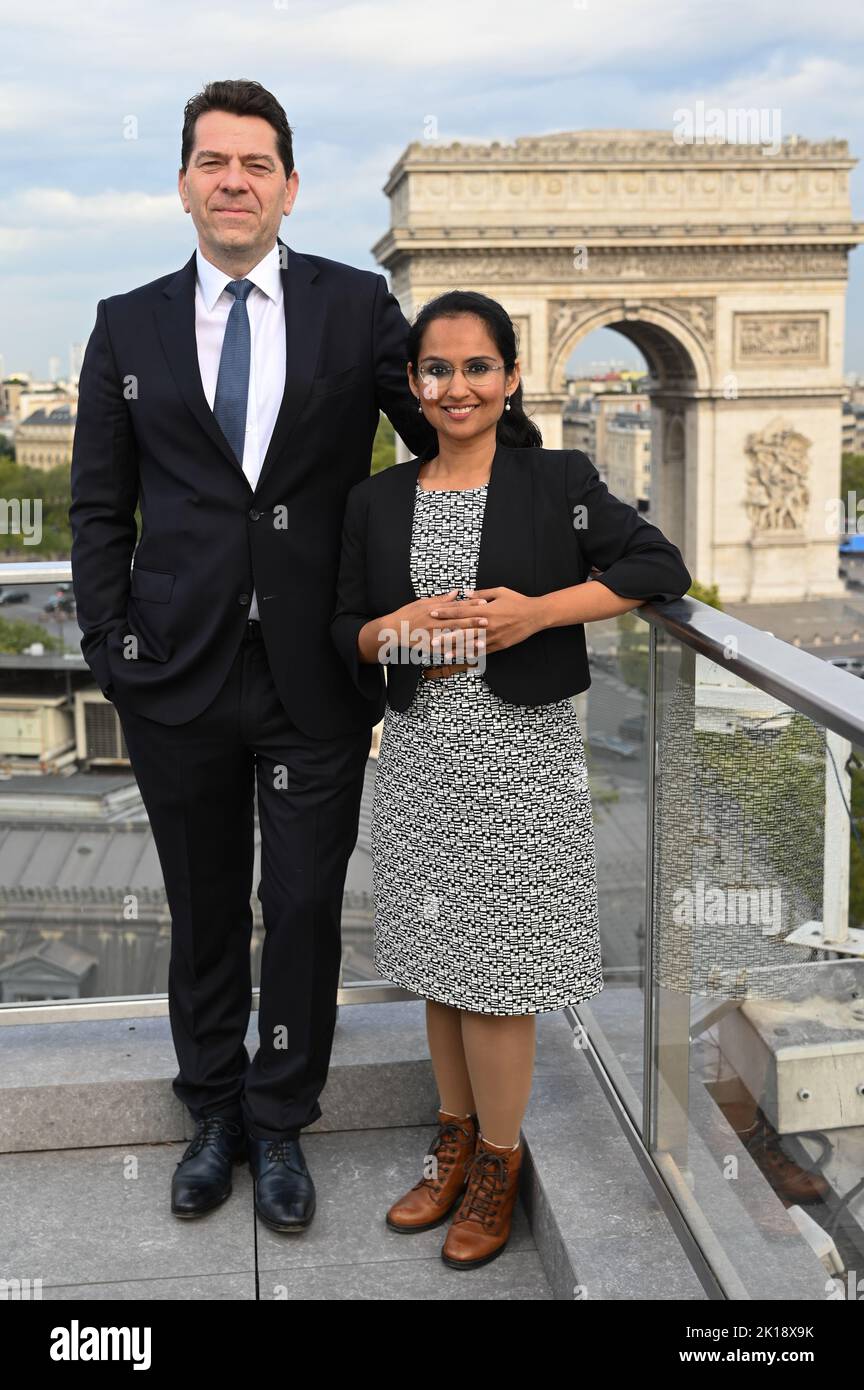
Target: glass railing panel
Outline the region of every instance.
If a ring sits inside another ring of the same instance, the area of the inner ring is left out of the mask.
[[[102,696],[82,658],[68,565],[35,563],[0,569],[0,593],[15,601],[0,603],[0,620],[9,639],[0,655],[0,1008],[51,1002],[91,1004],[107,1000],[139,1000],[167,994],[171,939],[171,918],[160,860],[115,707]],[[373,907],[369,829],[379,730],[376,729],[366,766],[357,843],[348,863],[342,908],[342,985],[368,985],[375,995],[346,989],[341,998],[402,998],[405,992],[386,987],[372,966]],[[259,896],[261,840],[256,806],[254,866],[250,902],[252,916],[251,965],[253,989],[259,989],[264,926]]]
[[[644,1138],[716,1275],[730,1297],[811,1299],[838,1296],[832,1279],[859,1279],[864,1269],[864,862],[861,851],[864,805],[861,748],[696,651],[660,637],[656,661],[656,763],[654,771],[651,956],[653,982],[649,1031],[650,1097]],[[850,698],[859,689],[850,676]]]
[[[653,629],[630,613],[586,627],[592,683],[587,691],[573,698],[583,733],[592,803],[597,871],[597,897],[605,989],[579,1011],[590,1030],[592,1042],[610,1066],[614,1058],[620,1098],[637,1124],[641,1121],[646,921],[646,860],[649,778],[649,677],[648,648]]]

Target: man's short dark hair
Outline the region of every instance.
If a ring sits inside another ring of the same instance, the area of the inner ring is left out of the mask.
[[[276,98],[257,81],[244,79],[210,82],[185,105],[181,147],[181,167],[185,172],[194,144],[196,120],[204,113],[215,110],[263,118],[272,126],[276,133],[277,150],[288,178],[294,169],[292,131],[283,108]]]

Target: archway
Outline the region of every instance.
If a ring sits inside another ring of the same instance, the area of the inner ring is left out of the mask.
[[[685,311],[648,304],[569,300],[551,301],[549,377],[553,392],[565,392],[565,367],[577,344],[599,328],[611,328],[634,344],[644,358],[650,374],[646,390],[650,398],[652,447],[651,518],[686,554],[699,553],[699,500],[691,494],[697,482],[697,470],[691,470],[688,479],[687,458],[695,459],[698,450],[699,400],[709,389],[710,371],[707,355],[699,330],[705,332],[705,322],[686,323]]]

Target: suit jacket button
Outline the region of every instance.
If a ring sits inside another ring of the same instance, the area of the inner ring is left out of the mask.
[[[238,596],[238,602],[242,605],[246,605],[250,603],[250,597],[247,593],[243,593]]]
[[[249,511],[249,516],[251,520],[256,521],[260,518],[261,513],[255,508],[251,508]]]

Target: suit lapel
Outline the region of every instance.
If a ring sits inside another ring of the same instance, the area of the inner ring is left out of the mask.
[[[280,249],[286,340],[286,379],[279,411],[255,490],[259,492],[273,463],[281,453],[310,388],[317,360],[323,326],[323,307],[315,293],[314,281],[318,273],[313,265],[277,238]],[[194,251],[188,262],[163,289],[163,297],[156,309],[157,327],[170,369],[187,405],[203,430],[229,462],[242,474],[242,463],[238,460],[208,405],[200,375],[195,327],[196,257]]]
[[[195,323],[196,257],[194,251],[188,262],[163,289],[163,298],[156,307],[156,324],[170,369],[187,405],[203,430],[235,468],[242,469],[209,406],[204,391],[199,369]]]
[[[531,451],[500,446],[496,448],[488,487],[479,548],[475,588],[480,589],[503,585],[525,594],[534,594],[535,554],[533,531],[533,500]]]
[[[255,490],[259,494],[276,459],[280,457],[309,392],[317,363],[324,323],[324,302],[314,283],[318,275],[317,267],[277,238],[282,263],[281,274],[283,288],[286,338],[286,379],[281,405]]]

